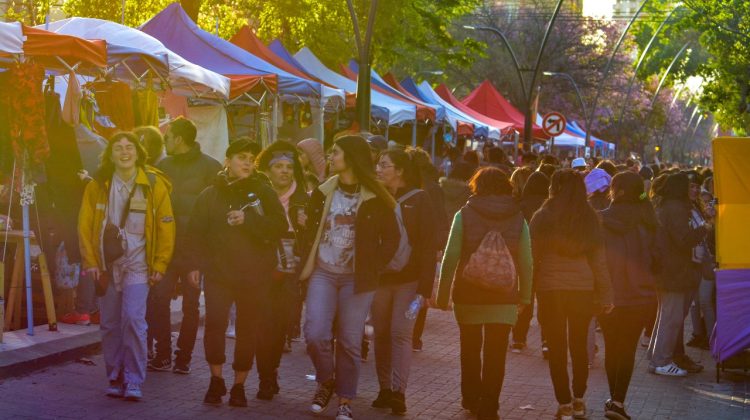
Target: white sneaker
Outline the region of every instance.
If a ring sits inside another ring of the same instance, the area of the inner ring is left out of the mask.
[[[673,361],[669,364],[664,366],[654,368],[654,373],[659,375],[668,376],[674,376],[678,377],[687,376],[687,371],[678,367]]]

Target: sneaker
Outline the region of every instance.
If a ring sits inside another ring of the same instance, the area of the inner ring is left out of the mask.
[[[396,391],[392,392],[391,404],[392,414],[397,415],[403,415],[406,413],[407,409],[405,401],[405,394],[401,392]]]
[[[234,384],[230,391],[230,396],[228,404],[234,407],[247,407],[247,399],[245,394],[244,385],[242,384]]]
[[[222,402],[222,398],[227,392],[226,386],[223,378],[211,376],[209,388],[205,395],[204,400],[204,404],[216,405],[220,405]]]
[[[334,380],[329,380],[328,382],[319,384],[313,399],[310,410],[316,414],[320,414],[325,411],[325,410],[328,405],[333,394],[334,386],[335,383]]]
[[[377,398],[372,402],[371,406],[374,408],[390,408],[392,400],[393,394],[392,389],[381,389],[378,394]]]
[[[176,361],[175,362],[173,369],[172,368],[173,373],[185,375],[190,374],[191,370],[190,365],[189,363],[185,363]]]
[[[645,335],[644,334],[641,338],[640,343],[641,346],[645,348],[646,348],[649,346],[651,338]]]
[[[61,317],[59,322],[67,324],[71,324],[87,326],[91,324],[91,322],[89,314],[81,314],[75,311],[66,314]]]
[[[123,398],[125,391],[124,386],[122,383],[115,381],[110,381],[110,383],[106,390],[106,396],[114,398]]]
[[[526,348],[526,344],[524,343],[518,342],[514,342],[510,347],[512,353],[519,354]]]
[[[155,358],[147,363],[147,367],[149,371],[161,371],[163,372],[172,370],[172,363],[169,358],[163,359]]]
[[[697,373],[701,372],[704,368],[702,365],[694,361],[689,357],[686,354],[681,356],[674,356],[674,363],[680,368],[690,373]]]
[[[618,420],[631,420],[631,417],[625,412],[624,408],[617,405],[610,399],[606,401],[605,406],[605,416],[607,419]]]
[[[351,408],[348,403],[344,403],[339,405],[337,413],[336,420],[353,420],[353,414]]]
[[[582,398],[575,398],[572,405],[573,409],[573,417],[577,419],[585,419],[587,410],[585,402]]]
[[[687,371],[679,367],[673,362],[663,366],[654,368],[654,374],[665,376],[675,376],[682,377],[687,375]]]
[[[141,390],[140,385],[132,384],[127,384],[125,387],[123,396],[125,400],[130,401],[139,401],[144,397]]]
[[[559,406],[555,416],[556,419],[561,420],[573,420],[573,408],[571,404],[561,404]]]

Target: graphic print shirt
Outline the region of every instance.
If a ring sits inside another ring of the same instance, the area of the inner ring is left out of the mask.
[[[321,268],[332,273],[343,274],[349,274],[354,272],[354,261],[355,225],[356,215],[360,202],[360,192],[348,193],[339,188],[335,190],[330,209],[326,219],[318,250],[318,263]]]

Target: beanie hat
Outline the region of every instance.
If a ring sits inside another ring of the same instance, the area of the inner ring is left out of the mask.
[[[315,174],[322,182],[325,178],[326,159],[322,144],[316,139],[312,138],[308,138],[297,143],[297,148],[301,150],[307,157],[314,169]]]
[[[371,155],[369,146],[366,140],[362,137],[358,135],[346,135],[335,140],[335,145],[342,149],[345,155],[353,164],[355,166],[364,171],[374,173],[374,164]]]
[[[612,177],[604,170],[599,168],[594,168],[584,179],[586,190],[588,195],[592,194],[596,192],[606,191],[609,187],[611,182]]]

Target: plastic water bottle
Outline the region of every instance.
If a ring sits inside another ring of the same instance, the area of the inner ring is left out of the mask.
[[[409,308],[405,313],[405,317],[410,320],[415,320],[423,304],[424,299],[421,295],[417,295],[411,303],[410,302]]]

